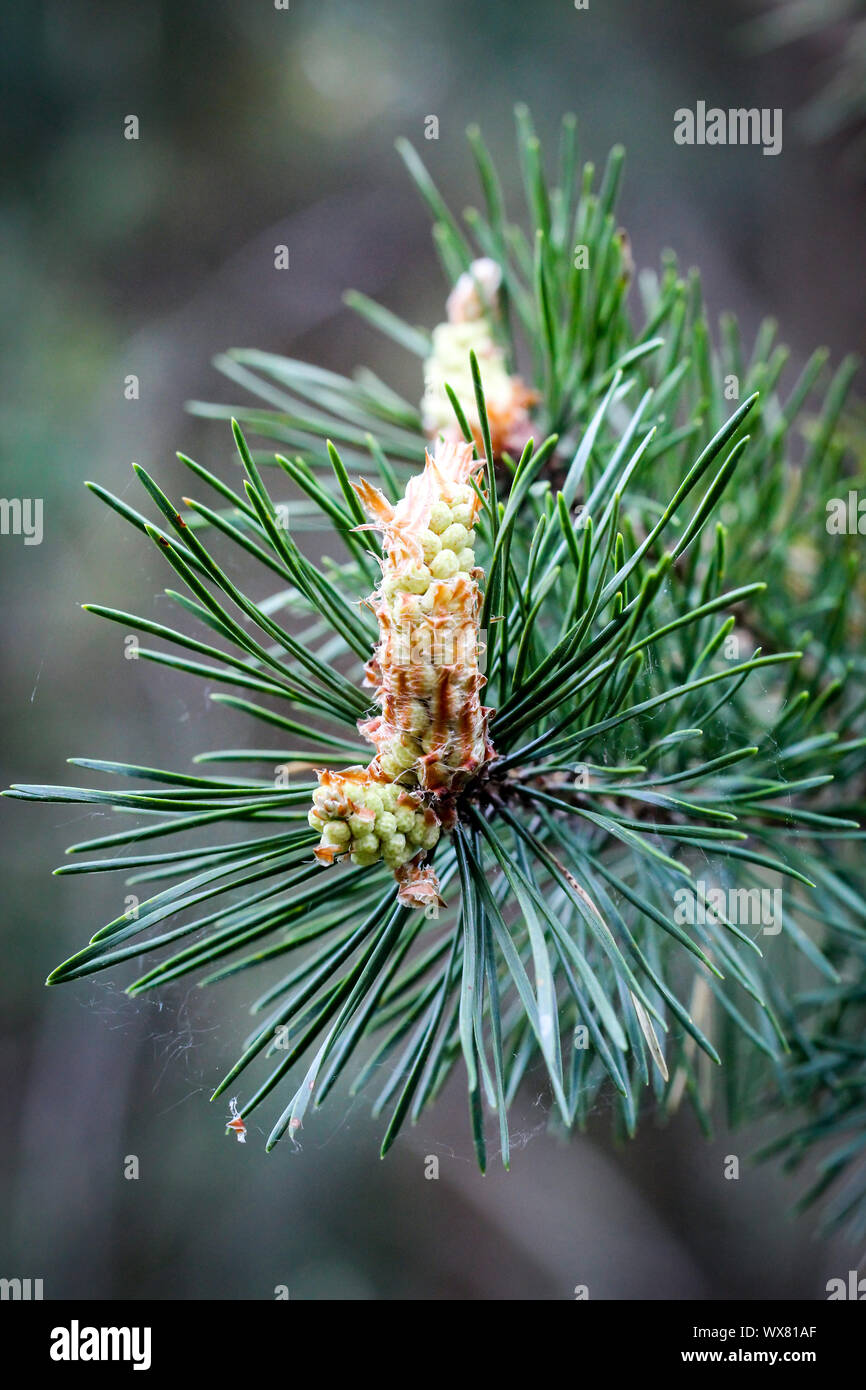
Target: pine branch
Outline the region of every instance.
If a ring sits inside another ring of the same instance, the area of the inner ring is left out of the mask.
[[[233,1127],[279,1095],[268,1146],[297,1131],[345,1074],[355,1089],[385,1075],[373,1111],[387,1114],[382,1152],[435,1099],[455,1065],[466,1071],[472,1141],[482,1169],[488,1161],[487,1112],[494,1112],[500,1159],[509,1164],[508,1109],[529,1070],[544,1075],[557,1125],[582,1126],[607,1086],[621,1133],[635,1132],[645,1090],[665,1114],[687,1099],[708,1130],[716,1107],[704,1063],[721,1070],[731,1123],[786,1106],[798,1113],[779,1151],[794,1165],[826,1138],[841,1137],[809,1193],[816,1200],[835,1185],[827,1219],[863,1234],[866,1186],[858,1176],[866,1111],[864,882],[859,849],[864,802],[863,589],[850,538],[828,532],[821,500],[860,483],[866,449],[846,406],[855,364],[844,362],[825,388],[826,353],[815,353],[787,393],[774,324],[763,325],[748,362],[733,318],[711,332],[696,276],[683,281],[672,257],[637,280],[614,214],[623,154],[614,150],[597,188],[591,166],[578,170],[575,121],[564,120],[556,184],[550,184],[527,111],[518,110],[518,150],[526,203],[524,227],[512,223],[480,131],[468,133],[486,207],[457,222],[413,150],[400,150],[430,212],[449,292],[446,321],[428,333],[356,294],[349,303],[424,366],[420,409],[365,370],[351,379],[271,354],[239,350],[217,360],[222,372],[265,405],[192,408],[233,422],[243,487],[180,457],[209,499],[174,502],[139,468],[152,518],[91,483],[97,497],[158,548],[171,568],[178,627],[91,604],[89,611],[165,642],[142,657],[244,691],[211,696],[268,728],[270,744],[201,752],[191,773],[85,758],[75,764],[122,782],[109,789],[20,785],[8,796],[111,806],[135,823],[80,845],[60,873],[119,871],[127,884],[153,883],[152,895],[101,928],[48,982],[76,979],[155,951],[160,961],[128,986],[139,993],[191,974],[203,985],[255,969],[269,981],[252,1006],[256,1026],[214,1095],[249,1084]],[[469,644],[445,660],[433,641],[405,660],[388,643],[408,612],[417,632],[461,631]],[[738,909],[780,891],[784,905],[769,924]],[[303,537],[337,541],[340,561],[311,561]],[[277,592],[260,602],[249,596],[257,566]],[[224,550],[249,567],[249,584],[231,579]],[[247,445],[247,432],[288,447],[283,455]],[[215,841],[214,827],[238,821],[239,835]],[[184,835],[165,852],[142,842]]]

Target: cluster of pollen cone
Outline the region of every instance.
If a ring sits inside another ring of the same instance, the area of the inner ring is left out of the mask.
[[[461,437],[444,389],[445,380],[454,381],[464,401],[472,398],[469,351],[474,349],[481,363],[494,451],[521,450],[529,434],[528,406],[533,398],[519,378],[509,376],[491,328],[496,311],[500,271],[493,261],[481,260],[460,278],[447,304],[448,321],[433,332],[433,353],[425,366],[424,425],[437,442],[421,473],[410,481],[402,499],[394,505],[365,480],[356,489],[370,520],[367,528],[383,532],[382,580],[369,601],[379,626],[379,642],[366,670],[366,680],[374,688],[378,713],[358,726],[377,752],[368,766],[320,772],[308,823],[322,833],[316,856],[325,865],[346,854],[360,867],[383,860],[398,880],[398,897],[405,905],[428,906],[441,902],[435,872],[425,860],[454,815],[454,797],[494,754],[487,732],[489,713],[480,698],[485,679],[479,667],[480,571],[474,559],[475,524],[482,500],[473,484],[483,465]],[[474,434],[481,430],[470,410],[468,417]]]
[[[441,441],[395,506],[366,481],[357,490],[374,528],[383,532],[382,578],[370,601],[379,626],[379,642],[366,671],[380,712],[358,727],[377,752],[368,767],[320,773],[309,820],[323,834],[316,854],[325,864],[346,853],[360,866],[381,859],[396,873],[402,902],[423,905],[439,899],[434,871],[422,862],[447,822],[454,796],[493,754],[487,732],[488,711],[480,701],[484,678],[479,667],[479,571],[474,564],[474,523],[482,500],[470,482],[481,467],[470,444]]]
[[[448,382],[463,407],[478,447],[482,445],[480,425],[474,406],[474,387],[470,366],[470,351],[476,354],[484,385],[485,404],[493,451],[497,456],[506,450],[518,458],[532,430],[528,408],[538,397],[518,376],[509,373],[504,352],[492,327],[500,312],[501,268],[491,258],[480,258],[459,278],[446,304],[446,320],[432,331],[433,350],[424,365],[424,394],[421,405],[423,424],[428,437],[456,441],[462,438],[444,385]]]

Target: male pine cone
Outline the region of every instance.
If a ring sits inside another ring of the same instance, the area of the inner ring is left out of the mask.
[[[420,905],[439,898],[435,874],[422,861],[453,813],[453,798],[494,754],[488,733],[489,711],[479,701],[485,679],[479,667],[480,570],[475,566],[474,526],[482,500],[470,483],[482,466],[469,444],[440,441],[420,474],[410,480],[403,497],[395,506],[365,480],[356,489],[371,520],[368,528],[383,531],[382,579],[369,601],[379,626],[379,643],[366,671],[380,712],[358,726],[377,751],[368,767],[320,773],[309,823],[323,833],[316,855],[325,864],[346,853],[360,866],[382,859],[398,876],[400,901]]]

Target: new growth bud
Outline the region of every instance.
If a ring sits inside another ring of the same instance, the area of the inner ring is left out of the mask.
[[[479,668],[478,622],[480,597],[474,560],[474,524],[482,499],[469,482],[482,466],[469,444],[440,442],[432,456],[428,453],[424,472],[408,484],[405,497],[394,507],[375,489],[365,482],[357,489],[369,514],[384,533],[383,578],[371,601],[379,625],[380,640],[375,659],[378,676],[376,695],[381,714],[358,727],[378,750],[374,765],[382,776],[436,797],[460,789],[491,755],[487,732],[488,711],[479,702],[484,680]]]
[[[431,440],[442,436],[453,443],[462,439],[444,384],[450,384],[463,408],[480,449],[482,441],[469,360],[470,351],[474,351],[479,362],[494,455],[506,450],[519,456],[532,431],[528,408],[537,397],[518,376],[509,373],[503,350],[493,335],[493,323],[499,312],[500,268],[490,257],[473,261],[470,270],[461,275],[446,304],[447,320],[433,330],[433,352],[424,365],[424,393],[421,405],[424,431]],[[454,516],[455,521],[466,524],[462,516]],[[437,525],[431,523],[431,529],[438,533]]]
[[[434,873],[420,862],[438,840],[441,820],[451,810],[447,803],[493,755],[487,729],[490,712],[479,701],[485,679],[479,667],[478,619],[481,599],[474,553],[474,525],[482,500],[470,483],[482,466],[469,444],[440,441],[432,457],[428,451],[424,471],[411,480],[404,496],[395,506],[366,481],[356,487],[373,526],[384,533],[382,578],[370,601],[379,626],[380,641],[366,669],[367,680],[375,686],[379,714],[358,726],[377,751],[369,767],[320,772],[309,822],[322,833],[316,856],[325,864],[346,853],[361,867],[382,859],[398,876],[401,900],[423,906],[439,896]]]
[[[319,774],[320,785],[313,794],[313,806],[308,816],[309,825],[321,832],[321,841],[315,852],[321,864],[330,864],[338,855],[349,854],[353,863],[363,867],[383,859],[387,866],[395,871],[415,856],[432,848],[439,838],[439,825],[435,814],[394,782],[378,781],[370,769],[357,766],[341,772],[324,771]]]

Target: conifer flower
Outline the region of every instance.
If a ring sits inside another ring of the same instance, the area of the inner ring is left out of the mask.
[[[509,373],[503,349],[494,337],[493,320],[499,311],[500,267],[489,257],[474,261],[469,271],[461,275],[446,304],[447,320],[433,330],[433,352],[424,365],[425,388],[422,403],[423,426],[428,438],[462,439],[444,385],[449,383],[463,406],[477,443],[481,445],[480,425],[474,406],[474,389],[469,364],[469,353],[474,350],[481,370],[493,450],[497,456],[505,450],[519,456],[532,431],[528,408],[537,397],[518,376]]]
[[[389,867],[396,870],[420,852],[431,849],[438,839],[439,827],[435,814],[397,784],[378,780],[368,767],[355,766],[340,772],[325,771],[319,774],[319,786],[313,794],[313,807],[308,816],[310,826],[321,831],[321,841],[315,852],[321,864],[330,864],[340,854],[349,853],[355,865],[366,866],[382,858]]]
[[[485,680],[479,666],[480,571],[474,561],[475,522],[482,500],[469,481],[483,467],[469,444],[440,441],[433,455],[427,453],[424,471],[409,483],[404,498],[393,507],[379,491],[363,481],[357,489],[374,526],[384,531],[383,579],[371,599],[381,637],[374,660],[380,714],[359,727],[377,749],[375,764],[379,775],[438,797],[460,789],[492,754],[487,732],[489,711],[481,705],[480,696]]]
[[[482,466],[469,444],[440,442],[432,456],[428,451],[424,470],[409,482],[404,496],[395,506],[365,480],[356,488],[371,521],[367,529],[381,529],[384,540],[381,582],[369,601],[378,621],[380,640],[366,673],[375,686],[379,714],[358,726],[377,751],[369,767],[320,772],[309,822],[323,834],[315,854],[325,864],[347,852],[359,866],[382,860],[399,875],[401,900],[422,903],[439,896],[434,874],[421,866],[422,855],[437,843],[440,824],[451,816],[453,797],[493,754],[487,730],[489,713],[479,699],[485,680],[479,665],[479,569],[475,566],[474,525],[482,501],[470,482]]]

